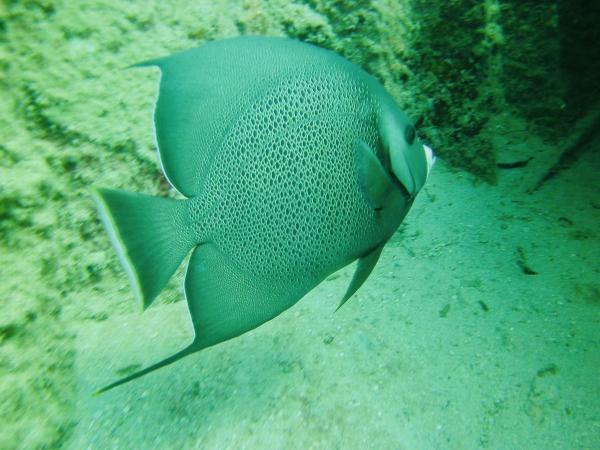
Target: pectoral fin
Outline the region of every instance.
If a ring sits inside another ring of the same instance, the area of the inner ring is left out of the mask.
[[[358,259],[358,263],[353,278],[342,300],[336,309],[336,311],[359,289],[369,276],[376,264],[380,256],[384,246],[384,244],[382,244],[375,248],[365,255]]]
[[[389,175],[375,154],[363,140],[356,141],[356,153],[358,173],[358,178],[360,189],[368,203],[373,209],[378,210],[382,209],[387,203],[389,195],[395,187]]]

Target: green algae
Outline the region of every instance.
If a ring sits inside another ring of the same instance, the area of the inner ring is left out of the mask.
[[[568,28],[562,2],[559,8],[530,2],[455,0],[450,2],[398,1],[254,0],[213,2],[201,1],[174,8],[170,2],[30,0],[0,3],[0,159],[0,298],[4,299],[0,328],[0,448],[51,448],[64,446],[73,425],[76,384],[74,354],[77,325],[136,310],[135,300],[102,228],[88,194],[91,186],[112,186],[159,195],[176,196],[161,176],[153,140],[150,116],[156,88],[157,72],[124,69],[132,63],[187,48],[209,40],[244,34],[288,35],[338,51],[379,78],[411,116],[422,119],[421,133],[437,153],[455,167],[466,169],[489,181],[496,180],[496,160],[506,155],[506,139],[499,140],[494,116],[506,107],[523,118],[534,133],[557,137],[587,110],[586,91],[595,86],[594,69],[585,74],[586,48],[576,47],[576,57],[561,55],[561,41],[575,47],[590,35]],[[180,299],[181,272],[158,300],[167,304]],[[564,74],[552,67],[568,64],[578,69]],[[520,156],[527,157],[533,151],[524,147]]]

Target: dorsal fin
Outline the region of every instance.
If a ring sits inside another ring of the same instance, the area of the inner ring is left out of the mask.
[[[162,168],[169,182],[180,192],[188,197],[197,196],[201,190],[209,167],[224,138],[234,123],[248,107],[274,83],[289,75],[290,66],[302,71],[319,70],[327,63],[350,64],[332,52],[289,39],[257,36],[246,36],[206,43],[202,46],[161,58],[153,59],[135,64],[131,67],[158,66],[162,73],[154,116],[156,137]]]

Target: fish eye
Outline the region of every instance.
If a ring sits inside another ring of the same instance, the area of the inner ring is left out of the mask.
[[[408,145],[412,145],[415,139],[416,135],[416,131],[414,126],[410,124],[408,125],[407,125],[404,131],[404,135],[405,139],[408,144]]]

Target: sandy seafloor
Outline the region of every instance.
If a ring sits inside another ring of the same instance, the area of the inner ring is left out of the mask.
[[[356,295],[338,313],[333,312],[352,275],[351,266],[333,275],[291,309],[265,325],[241,337],[206,350],[96,398],[91,391],[113,380],[121,368],[149,364],[184,346],[191,337],[185,302],[154,307],[144,313],[114,317],[100,323],[81,325],[77,338],[76,372],[78,381],[77,424],[69,448],[199,448],[218,449],[287,448],[360,449],[587,449],[600,448],[600,313],[598,224],[600,220],[599,174],[600,154],[589,153],[534,194],[523,194],[523,169],[502,172],[498,186],[474,183],[470,175],[450,170],[440,161],[400,230],[388,244],[375,271]],[[538,274],[524,274],[523,263]]]

